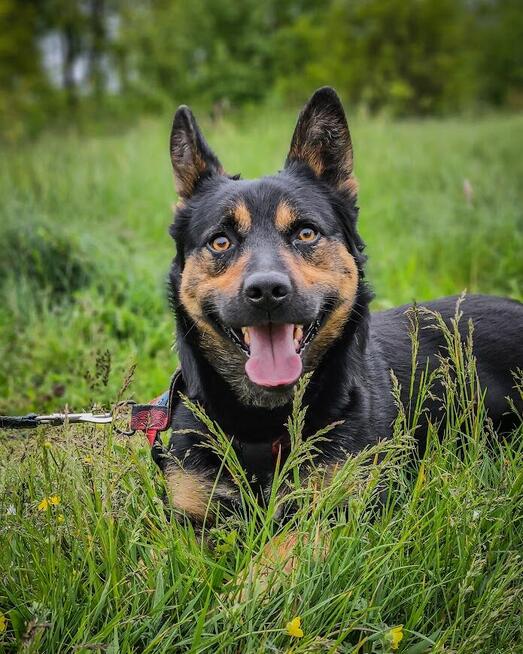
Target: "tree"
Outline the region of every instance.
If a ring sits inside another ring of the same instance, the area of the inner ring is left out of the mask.
[[[0,135],[9,139],[16,139],[25,132],[24,119],[28,114],[32,115],[30,128],[40,126],[43,121],[45,110],[40,101],[45,97],[49,90],[41,62],[37,39],[39,31],[39,23],[36,0],[28,0],[22,4],[12,0],[0,0]]]

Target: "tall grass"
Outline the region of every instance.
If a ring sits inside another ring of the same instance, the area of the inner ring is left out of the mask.
[[[163,481],[140,437],[124,440],[109,428],[65,427],[54,433],[41,428],[35,440],[1,440],[0,489],[0,609],[6,628],[0,636],[2,651],[47,652],[257,652],[406,653],[504,654],[521,652],[523,593],[522,525],[523,493],[523,427],[508,439],[495,437],[484,406],[470,340],[462,342],[456,327],[446,328],[436,313],[417,317],[443,330],[448,347],[435,374],[421,381],[424,399],[437,378],[443,384],[443,440],[438,439],[436,425],[430,425],[426,452],[416,464],[415,426],[423,410],[423,401],[414,412],[399,403],[399,388],[394,385],[398,411],[392,438],[349,458],[326,484],[324,470],[315,466],[312,458],[319,439],[328,437],[328,427],[310,441],[301,439],[306,408],[301,403],[306,379],[298,389],[288,425],[293,453],[275,474],[273,492],[265,508],[255,500],[226,435],[196,404],[186,403],[207,426],[212,437],[208,445],[220,452],[243,498],[236,514],[208,522],[203,537],[173,517],[162,501]],[[277,542],[295,538],[290,561],[280,557],[266,562],[267,545],[277,533]],[[289,635],[288,622],[300,617],[303,638]],[[278,517],[290,503],[294,508],[283,525]],[[307,466],[309,477],[299,473]]]

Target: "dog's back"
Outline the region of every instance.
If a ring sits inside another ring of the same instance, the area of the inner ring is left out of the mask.
[[[478,375],[482,388],[486,391],[485,404],[494,425],[504,431],[510,430],[515,424],[516,416],[511,412],[507,397],[511,398],[519,412],[523,414],[523,402],[515,386],[515,367],[523,365],[523,304],[505,298],[480,295],[471,295],[464,298],[460,306],[461,316],[458,325],[461,338],[466,340],[471,320],[473,325],[473,353],[476,359]],[[377,344],[388,367],[393,370],[402,387],[402,400],[407,403],[411,376],[411,339],[409,335],[409,311],[412,305],[405,305],[393,309],[372,314],[371,321],[370,342]],[[430,371],[438,365],[438,355],[447,356],[446,345],[441,329],[434,329],[434,320],[427,320],[427,314],[423,312],[418,314],[419,330],[418,374],[428,360]],[[448,326],[455,315],[458,297],[454,296],[423,303],[419,306],[440,314]],[[436,401],[431,401],[427,406],[436,417],[438,409]]]

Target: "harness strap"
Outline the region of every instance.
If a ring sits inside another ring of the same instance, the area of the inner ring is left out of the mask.
[[[274,472],[278,459],[280,459],[280,465],[284,462],[288,455],[290,450],[290,438],[287,433],[272,441],[242,441],[235,439],[240,459],[247,474],[249,480],[257,485]]]
[[[179,400],[179,393],[183,388],[183,381],[180,368],[172,376],[169,389],[151,401],[147,404],[136,404],[132,406],[130,424],[131,432],[136,431],[144,432],[152,449],[152,457],[161,469],[165,454],[165,450],[158,433],[168,430],[171,425],[173,412]],[[284,434],[273,441],[246,441],[235,438],[234,444],[249,478],[258,479],[269,473],[273,472],[279,457],[282,463],[288,455],[290,447],[290,439],[288,434]]]
[[[151,447],[163,449],[158,434],[169,429],[171,422],[173,412],[176,404],[179,400],[178,391],[180,391],[183,383],[180,369],[178,369],[172,377],[169,389],[159,396],[147,404],[133,404],[131,412],[130,427],[132,431],[143,431],[146,435]]]

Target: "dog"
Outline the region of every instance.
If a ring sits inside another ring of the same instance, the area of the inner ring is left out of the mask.
[[[407,401],[412,368],[407,306],[370,314],[369,306],[373,296],[366,280],[364,244],[357,230],[357,184],[353,174],[353,150],[346,117],[339,97],[331,87],[317,89],[299,115],[283,170],[276,174],[251,181],[228,175],[206,142],[190,109],[182,105],[175,114],[170,140],[170,153],[179,200],[170,232],[177,246],[169,277],[170,296],[175,315],[183,394],[200,404],[231,438],[237,455],[261,502],[269,495],[276,458],[287,456],[290,445],[285,426],[296,384],[305,373],[311,374],[303,401],[308,407],[304,437],[331,423],[339,423],[318,446],[318,462],[328,467],[341,464],[349,455],[390,435],[397,411],[392,392],[390,371],[394,371]],[[523,364],[523,304],[507,299],[472,294],[463,300],[461,330],[470,318],[474,324],[474,352],[490,418],[499,430],[508,431],[518,418],[509,411],[508,397],[522,410],[511,372]],[[166,455],[159,460],[174,509],[201,525],[213,501],[233,508],[239,492],[216,453],[203,445],[207,438],[205,425],[182,403],[177,403],[172,416],[173,432]],[[434,369],[445,343],[440,331],[420,329],[418,361]],[[447,324],[455,313],[456,297],[425,303],[426,308],[440,313]],[[427,405],[432,415],[437,418],[438,404],[433,398]],[[423,426],[416,432],[422,448],[425,436]]]

